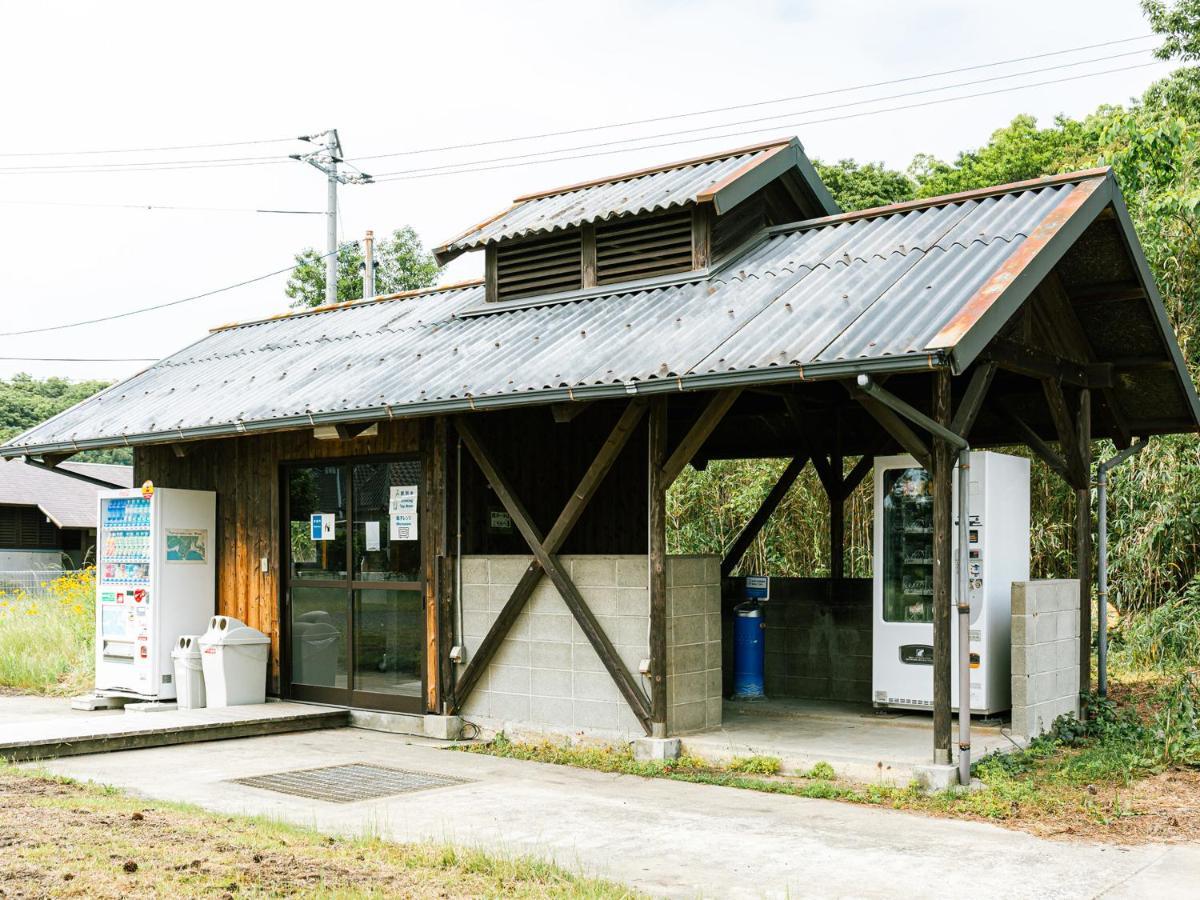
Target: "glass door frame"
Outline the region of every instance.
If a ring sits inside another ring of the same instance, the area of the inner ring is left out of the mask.
[[[424,497],[427,486],[426,461],[421,453],[402,453],[333,457],[321,459],[288,460],[279,466],[280,542],[281,575],[279,583],[279,602],[282,693],[288,699],[354,708],[407,713],[425,713],[427,685],[427,638],[420,641],[420,671],[421,689],[418,697],[356,690],[356,593],[362,590],[413,591],[421,597],[421,632],[426,630],[425,606],[427,602],[425,574],[427,516],[420,515],[418,520],[421,563],[418,568],[419,579],[411,582],[389,581],[370,581],[355,579],[353,550],[354,518],[353,469],[355,465],[416,461],[421,465],[420,496]],[[291,523],[289,476],[293,470],[315,467],[339,467],[345,486],[346,525],[339,540],[346,541],[346,577],[342,579],[302,579],[303,587],[344,589],[347,595],[346,666],[347,688],[296,684],[292,679],[292,649],[291,592],[292,588]]]

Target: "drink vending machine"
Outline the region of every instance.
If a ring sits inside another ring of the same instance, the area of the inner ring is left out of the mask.
[[[873,699],[876,707],[933,708],[933,505],[931,476],[909,455],[877,458],[874,473]],[[1011,690],[1011,583],[1030,578],[1030,462],[1025,458],[983,451],[971,451],[968,510],[971,698],[971,712],[988,715],[1009,709]],[[956,476],[952,509],[951,659],[953,672],[959,664],[957,617],[959,540]],[[959,707],[959,678],[951,676],[952,707]]]
[[[141,488],[100,492],[98,499],[96,638],[96,694],[103,696],[120,696],[162,701],[176,699],[171,649],[179,635],[203,633],[215,609],[215,496],[214,492],[158,488],[148,482]]]

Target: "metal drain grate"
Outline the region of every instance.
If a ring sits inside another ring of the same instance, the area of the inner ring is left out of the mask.
[[[232,779],[234,783],[296,796],[336,803],[347,803],[468,783],[465,779],[367,764],[348,764]]]

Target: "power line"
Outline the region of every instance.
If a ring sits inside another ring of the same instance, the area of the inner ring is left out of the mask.
[[[17,199],[0,199],[0,204],[9,205],[25,205],[63,207],[98,208],[125,209],[151,211],[165,210],[170,211],[193,211],[266,214],[306,215],[327,215],[324,211],[312,210],[218,207],[137,203],[97,203],[66,201],[29,200]]]
[[[157,362],[158,358],[97,357],[35,357],[13,356],[0,356],[0,361],[11,362],[41,362],[64,363],[130,363]]]
[[[1023,62],[1155,38],[1156,34],[1145,34],[1138,36],[1113,40],[1042,53],[875,82],[842,87],[804,94],[667,115],[526,135],[355,157],[352,160],[367,160],[424,154],[565,136],[601,130],[628,127],[733,111],[881,87]]]
[[[380,173],[378,177],[455,169],[465,165],[474,165],[556,155],[561,153],[609,147],[660,138],[675,137],[737,126],[754,124],[803,115],[878,103],[999,81],[1121,58],[1146,54],[1149,50],[1136,50],[1096,58],[983,78],[867,99],[839,103],[834,105],[786,112],[748,119],[720,123],[692,128],[575,146],[544,151],[535,151],[507,156],[487,158],[473,161]]]
[[[298,140],[293,137],[281,138],[166,146],[129,148],[77,150],[73,151],[50,151],[10,152],[0,153],[0,158],[21,157],[52,157],[65,156],[108,155],[126,153],[157,152],[165,152],[182,150],[223,148],[263,144],[286,143]]]
[[[0,332],[0,337],[17,336],[56,331],[117,320],[145,313],[176,306],[215,295],[265,280],[272,277],[292,271],[303,263],[297,262],[287,267],[253,277],[237,283],[179,299],[110,315],[79,321],[16,331]],[[331,254],[327,253],[316,258],[321,261]]]
[[[160,160],[132,163],[51,165],[47,166],[20,166],[0,167],[0,175],[74,174],[116,173],[120,174],[132,172],[163,171],[186,169],[224,168],[286,164],[289,160],[285,157],[271,156],[256,157],[237,157],[206,160]]]
[[[615,149],[601,150],[585,153],[573,153],[563,156],[486,165],[462,164],[464,168],[447,171],[435,169],[416,169],[381,175],[375,182],[410,180],[495,170],[566,161],[682,145],[727,138],[744,137],[778,129],[787,130],[813,125],[846,120],[1000,94],[1155,66],[1162,61],[1145,63],[997,89],[861,112],[782,124],[766,128],[737,131]],[[647,135],[643,140],[655,137]]]

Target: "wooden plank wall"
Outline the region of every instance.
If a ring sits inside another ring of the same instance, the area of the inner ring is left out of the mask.
[[[280,686],[279,601],[282,558],[280,550],[281,513],[279,463],[288,461],[313,460],[377,454],[417,453],[421,448],[420,430],[417,421],[379,423],[379,436],[327,441],[313,439],[311,429],[171,445],[139,447],[134,450],[135,484],[149,479],[159,486],[217,491],[218,609],[222,614],[231,615],[272,636],[272,689],[277,693]],[[268,558],[267,572],[261,572],[260,558]],[[175,445],[187,450],[183,457],[176,456]]]

